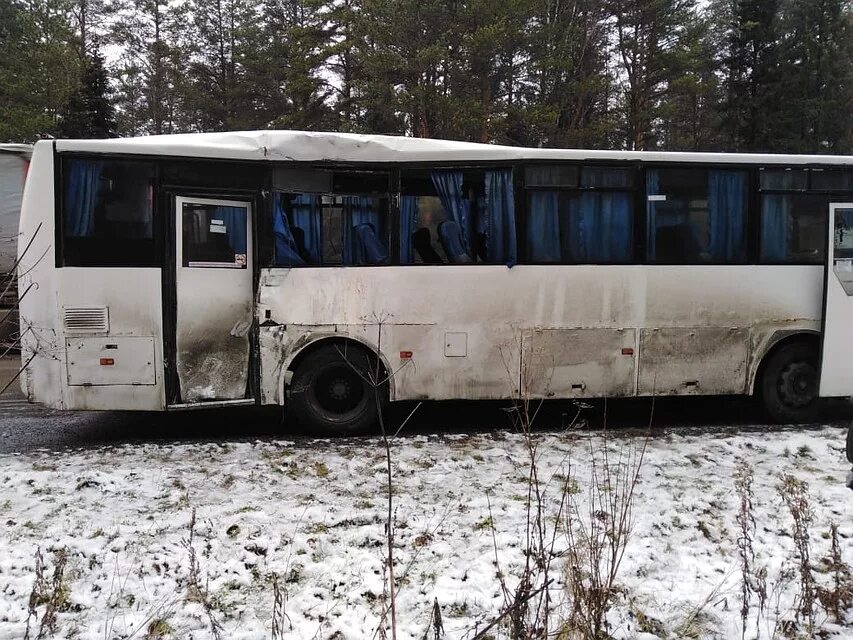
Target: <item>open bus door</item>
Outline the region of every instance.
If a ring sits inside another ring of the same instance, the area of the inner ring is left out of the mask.
[[[254,404],[249,382],[251,332],[253,321],[252,204],[247,201],[181,197],[175,198],[176,245],[175,286],[176,311],[175,332],[175,365],[182,403],[170,404],[170,408],[187,408],[211,406]]]
[[[853,396],[853,203],[836,203],[829,206],[827,259],[824,283],[824,299],[820,388],[819,396],[826,397]]]

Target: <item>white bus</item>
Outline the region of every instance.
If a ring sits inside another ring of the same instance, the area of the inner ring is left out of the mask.
[[[131,139],[43,141],[35,145],[21,216],[20,302],[24,390],[31,401],[62,409],[149,411],[232,405],[286,405],[291,419],[315,431],[342,435],[372,429],[384,400],[554,398],[756,394],[777,421],[811,420],[819,397],[853,394],[852,298],[853,210],[853,157],[717,154],[531,149],[424,139],[283,131],[173,135]],[[366,369],[379,366],[384,381],[377,395]]]

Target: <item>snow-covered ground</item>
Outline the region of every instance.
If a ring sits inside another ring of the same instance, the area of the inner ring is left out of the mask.
[[[49,582],[58,550],[68,549],[63,585],[67,601],[58,615],[56,637],[90,639],[162,637],[212,639],[211,616],[221,625],[222,638],[272,638],[273,576],[277,576],[284,599],[285,638],[375,638],[383,599],[384,520],[386,507],[384,453],[379,439],[322,440],[131,445],[0,457],[0,639],[23,638],[35,575],[35,551],[40,546]],[[733,432],[729,429],[658,433],[649,440],[636,492],[633,530],[617,582],[620,589],[609,632],[618,637],[740,637],[740,593],[734,473],[738,460],[747,460],[754,468],[757,565],[768,567],[768,585],[778,592],[783,617],[796,590],[796,581],[779,580],[783,568],[793,561],[792,522],[776,489],[784,472],[808,483],[814,516],[811,528],[812,560],[822,583],[830,521],[838,524],[845,561],[853,563],[853,492],[845,488],[844,430],[836,426],[817,429]],[[502,604],[497,564],[511,587],[522,566],[529,462],[523,436],[498,430],[492,433],[406,436],[393,442],[397,575],[400,579],[397,613],[400,638],[422,638],[437,598],[447,639],[468,637],[494,617]],[[537,434],[540,478],[547,483],[546,520],[554,526],[560,482],[570,472],[573,490],[583,500],[591,473],[590,451],[617,450],[642,442],[637,433],[574,432]],[[207,590],[210,613],[188,591],[191,546],[195,549],[201,586]],[[818,622],[836,637],[853,637],[853,632],[819,615]],[[556,560],[555,600],[564,596],[561,560]],[[192,545],[187,536],[193,509],[197,519]],[[763,614],[762,629],[775,622],[775,611]]]

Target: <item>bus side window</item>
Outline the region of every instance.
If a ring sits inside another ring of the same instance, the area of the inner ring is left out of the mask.
[[[528,166],[525,172],[527,206],[526,230],[528,261],[535,263],[577,264],[582,263],[629,263],[633,256],[633,234],[635,173],[632,167],[610,167],[566,165]]]
[[[289,267],[341,265],[380,265],[389,263],[387,244],[387,198],[367,196],[349,196],[309,194],[296,194],[275,192],[273,227],[275,239],[275,266]]]
[[[748,173],[742,170],[677,168],[650,168],[646,172],[647,230],[647,257],[650,262],[677,264],[726,263],[743,264],[746,260],[746,243],[745,238],[748,201]]]
[[[764,263],[795,263],[822,264],[826,255],[824,251],[828,207],[830,202],[846,197],[853,191],[853,170],[774,168],[761,168],[759,186],[761,194],[760,241],[760,260]]]
[[[62,264],[69,266],[154,266],[158,264],[154,239],[153,199],[154,165],[150,162],[68,158],[62,161],[62,193],[61,226],[63,235],[62,252]]]
[[[498,168],[482,170],[441,169],[403,172],[401,177],[400,224],[401,264],[469,264],[476,263],[513,265],[517,260],[513,179],[511,169]]]

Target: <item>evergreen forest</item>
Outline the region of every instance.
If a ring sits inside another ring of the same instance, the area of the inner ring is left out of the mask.
[[[294,129],[393,134],[540,147],[733,151],[850,154],[853,148],[853,2],[843,0],[0,0],[0,141],[29,142],[46,137],[102,137],[254,129]]]

